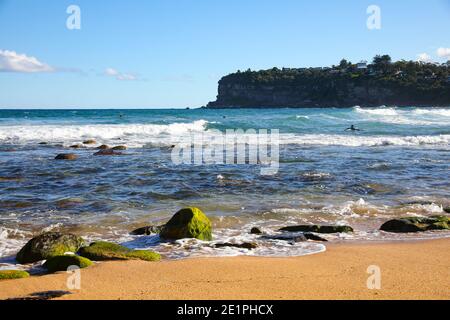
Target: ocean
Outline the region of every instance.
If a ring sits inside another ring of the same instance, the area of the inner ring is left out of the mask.
[[[406,216],[426,216],[444,213],[443,207],[450,206],[450,109],[436,108],[398,108],[382,107],[370,109],[356,107],[344,109],[319,109],[139,110],[0,110],[0,268],[14,262],[12,257],[33,234],[49,230],[74,232],[90,240],[103,239],[116,241],[132,248],[151,248],[169,259],[204,256],[258,255],[263,256],[297,256],[325,251],[324,244],[309,242],[292,243],[280,240],[263,240],[249,232],[252,227],[258,227],[268,234],[277,234],[277,228],[299,224],[335,224],[352,226],[356,232],[349,234],[324,235],[329,241],[396,241],[450,236],[450,232],[434,231],[417,234],[391,234],[379,231],[380,225],[389,219]],[[171,158],[172,146],[193,133],[207,133],[213,129],[224,131],[228,129],[279,129],[279,173],[270,176],[261,175],[259,164],[175,165]],[[161,242],[158,236],[133,236],[128,233],[137,227],[164,224],[178,209],[190,206],[199,207],[212,219],[214,242],[206,243],[191,239],[168,243]],[[92,156],[99,144],[128,146],[123,156]],[[256,241],[258,249],[215,248],[214,243]],[[76,161],[55,161],[56,154],[70,152],[79,155]],[[87,139],[95,139],[98,143],[92,147],[73,149],[68,148]],[[363,131],[345,131],[352,123]]]

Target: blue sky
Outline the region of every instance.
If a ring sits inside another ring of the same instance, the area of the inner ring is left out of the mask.
[[[380,0],[312,1],[290,0],[130,0],[126,1],[86,0],[38,0],[0,0],[0,108],[144,108],[199,107],[214,99],[217,93],[217,82],[222,76],[240,69],[265,69],[273,67],[293,67],[324,66],[336,64],[344,57],[354,62],[364,59],[369,60],[376,54],[389,54],[395,59],[417,59],[417,55],[425,53],[434,61],[444,61],[446,57],[436,55],[439,48],[450,49],[450,0]],[[369,30],[366,25],[368,5],[377,4],[381,10],[381,30]],[[73,4],[81,8],[81,30],[66,29],[67,7]],[[26,65],[12,66],[8,64],[13,57]],[[20,68],[29,68],[31,63],[32,72]]]

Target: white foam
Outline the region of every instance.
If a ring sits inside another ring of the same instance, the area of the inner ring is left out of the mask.
[[[368,109],[364,109],[358,106],[354,107],[354,110],[359,113],[373,115],[392,116],[397,116],[398,114],[397,110],[394,108],[383,107],[372,109],[374,108]]]
[[[156,142],[157,143],[161,140],[169,141],[168,143],[191,132],[201,132],[205,130],[208,123],[206,120],[199,120],[189,123],[174,123],[166,125],[150,124],[116,124],[106,125],[102,124],[88,125],[28,125],[0,126],[0,143],[6,143],[23,144],[44,141],[52,143],[60,143],[69,144],[82,141],[84,139],[92,138],[102,143],[114,143],[125,142],[130,146],[142,146],[148,143]]]
[[[280,135],[280,140],[281,144],[317,145],[330,145],[356,147],[365,146],[367,147],[372,146],[412,146],[433,145],[448,146],[450,143],[450,135],[420,136],[382,136],[342,135],[310,134],[304,135],[283,134],[285,135]]]

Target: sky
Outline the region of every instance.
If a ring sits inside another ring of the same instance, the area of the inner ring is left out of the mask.
[[[342,58],[355,62],[362,60],[371,61],[376,54],[390,54],[393,60],[422,60],[442,62],[450,60],[450,0],[347,0],[343,1],[329,0],[304,1],[300,0],[108,0],[0,0],[0,108],[173,108],[200,107],[215,99],[217,92],[217,82],[223,76],[238,70],[257,70],[275,67],[311,67],[337,65]],[[380,28],[368,29],[367,20],[373,21],[373,11],[367,11],[372,4],[380,8]],[[79,8],[79,16],[67,11],[72,4]]]

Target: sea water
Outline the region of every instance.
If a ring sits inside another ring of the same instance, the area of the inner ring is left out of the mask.
[[[390,234],[379,231],[380,225],[389,219],[406,216],[427,216],[443,213],[443,207],[450,206],[450,108],[394,108],[382,107],[370,109],[357,107],[344,109],[285,109],[175,110],[0,110],[0,256],[5,264],[35,234],[46,230],[75,232],[91,240],[103,239],[116,241],[132,248],[151,248],[170,258],[241,255],[292,256],[321,252],[326,248],[318,243],[295,243],[278,240],[264,241],[249,232],[252,227],[259,227],[267,234],[276,234],[280,227],[299,224],[327,224],[350,225],[356,230],[351,234],[324,235],[329,241],[364,241],[418,239],[450,236],[449,232],[437,231],[415,234]],[[224,132],[228,129],[278,129],[280,133],[279,172],[272,176],[261,175],[259,166],[246,164],[203,165],[175,165],[171,159],[171,147],[192,133],[207,133],[213,129]],[[179,208],[194,206],[201,208],[212,220],[214,241],[210,243],[189,239],[170,243],[161,242],[157,235],[131,237],[130,231],[140,226],[164,224]],[[111,146],[126,145],[128,149],[123,156],[96,157],[94,148],[72,149],[68,148],[87,139],[95,139],[97,143]],[[248,241],[260,244],[256,250],[230,248],[216,249],[214,243],[230,242],[239,243]],[[57,153],[77,153],[77,161],[54,161]],[[352,124],[363,130],[358,132],[344,131]]]

